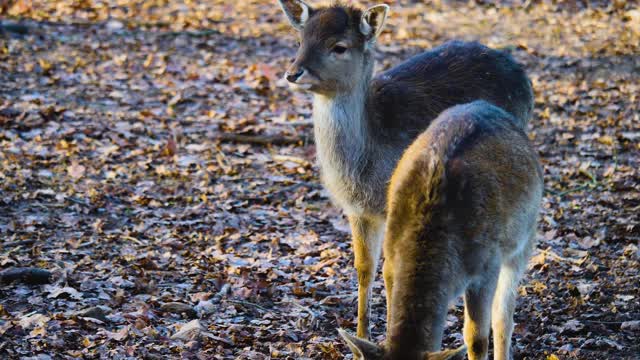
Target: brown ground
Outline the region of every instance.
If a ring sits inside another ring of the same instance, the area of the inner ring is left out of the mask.
[[[309,96],[292,92],[279,80],[294,51],[295,38],[273,0],[235,1],[20,1],[4,16],[27,26],[26,36],[6,29],[0,44],[0,269],[29,266],[52,270],[54,283],[47,285],[6,284],[0,286],[0,357],[104,358],[337,359],[349,352],[336,337],[337,326],[354,330],[356,282],[345,219],[330,203],[318,180],[311,134]],[[527,9],[502,1],[503,7],[448,1],[423,6],[422,2],[402,1],[393,4],[389,23],[380,40],[379,62],[384,69],[415,53],[454,38],[476,40],[511,52],[528,70],[536,92],[536,111],[529,130],[543,160],[547,190],[540,228],[539,251],[520,290],[514,348],[517,359],[637,359],[640,352],[639,256],[640,164],[640,12],[633,1],[558,1],[528,1]],[[447,347],[461,344],[461,303],[452,308],[445,337]],[[374,300],[374,335],[381,341],[384,329],[383,284],[377,281]],[[229,142],[229,134],[270,135],[284,144],[266,146],[246,141]],[[186,322],[198,319],[202,329],[174,336]]]

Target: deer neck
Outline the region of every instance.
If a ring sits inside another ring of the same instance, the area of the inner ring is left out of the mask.
[[[313,104],[314,133],[319,161],[323,169],[331,164],[336,165],[342,169],[356,170],[365,161],[367,152],[371,149],[372,138],[368,124],[368,118],[365,105],[367,100],[369,86],[373,71],[369,68],[362,80],[349,91],[341,91],[329,95],[323,94],[315,94]]]
[[[440,293],[440,289],[432,289],[430,293],[423,293],[421,288],[420,294],[397,293],[394,287],[394,295],[402,299],[393,300],[396,304],[389,304],[392,317],[387,325],[387,345],[394,358],[409,358],[407,351],[438,351],[441,344],[447,311],[448,300]],[[398,304],[397,300],[407,302],[403,304]],[[412,289],[409,293],[416,290]]]

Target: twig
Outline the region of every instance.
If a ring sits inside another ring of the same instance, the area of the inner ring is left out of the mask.
[[[221,33],[217,30],[211,29],[206,29],[208,30],[194,31],[173,31],[161,33],[157,36],[160,37],[164,37],[179,36],[183,35],[193,37],[205,37],[207,36],[220,34]]]
[[[239,196],[238,199],[240,200],[255,201],[259,201],[264,200],[271,201],[283,194],[294,190],[300,187],[318,188],[317,184],[306,182],[301,182],[292,185],[286,186],[276,191],[260,196]]]
[[[556,190],[546,188],[545,191],[553,195],[560,196],[568,195],[567,194],[584,190],[588,190],[590,191],[595,189],[600,185],[597,181],[595,182],[591,181],[593,182],[583,183],[583,184],[567,190],[559,192],[555,191]]]
[[[310,164],[310,162],[305,159],[299,157],[284,155],[277,155],[277,154],[272,156],[272,157],[274,161],[282,162],[286,162],[288,161],[300,164],[301,165],[306,166]]]
[[[312,267],[313,271],[316,272],[320,271],[322,268],[331,266],[332,265],[340,260],[340,258],[334,257],[335,258],[330,258],[319,263],[313,266]]]
[[[221,301],[247,306],[252,306],[258,309],[266,312],[273,311],[275,310],[268,309],[262,306],[261,305],[246,301],[236,300],[228,299],[224,299]]]
[[[243,143],[247,143],[263,145],[267,145],[271,144],[276,145],[286,145],[297,144],[310,141],[311,140],[304,137],[283,136],[267,135],[246,135],[231,133],[219,133],[214,139],[224,142]]]
[[[132,241],[137,244],[142,246],[147,245],[147,244],[138,239],[135,238],[131,236],[125,235],[122,236],[123,239]]]
[[[580,321],[587,323],[607,324],[613,324],[611,325],[621,324],[627,321],[608,321],[590,320],[585,320],[581,319]]]
[[[30,29],[26,26],[19,24],[3,24],[0,20],[0,35],[1,35],[3,31],[11,32],[17,34],[24,35],[28,33]]]
[[[563,257],[557,254],[550,249],[552,248],[548,248],[544,250],[541,250],[541,253],[543,253],[551,258],[559,262],[569,262],[577,265],[581,265],[586,259],[586,257],[581,259],[575,259]]]
[[[43,269],[31,267],[24,268],[11,268],[4,270],[0,273],[0,283],[7,284],[16,281],[32,285],[48,284],[51,280],[52,274],[50,271]]]
[[[1,244],[0,245],[3,247],[16,247],[26,245],[31,245],[37,241],[35,239],[31,239],[29,240],[25,240],[8,242]]]
[[[73,248],[76,249],[77,249],[90,246],[96,243],[96,240],[94,239],[85,243],[81,243],[78,245]]]
[[[314,311],[313,312],[310,308],[300,304],[298,302],[291,300],[283,300],[276,303],[282,304],[285,303],[291,304],[298,307],[308,313],[311,317],[310,321],[311,320],[312,321],[317,318],[317,316]]]
[[[304,120],[300,121],[296,121],[276,122],[273,124],[279,125],[294,126],[311,126],[313,125],[313,121],[311,120]]]
[[[91,207],[92,206],[85,201],[81,199],[76,198],[72,196],[69,196],[65,198],[65,199],[70,201],[87,207]]]
[[[553,195],[559,196],[563,196],[568,194],[571,193],[576,192],[587,189],[589,188],[589,184],[586,183],[579,186],[563,191],[559,192],[552,189],[546,188],[545,191]]]
[[[590,172],[585,169],[578,169],[578,173],[583,175],[589,178],[590,180],[589,182],[585,182],[581,185],[564,191],[558,192],[552,189],[545,188],[545,192],[558,196],[563,196],[567,194],[579,191],[586,190],[594,190],[601,185],[597,178],[594,174]]]
[[[204,331],[203,333],[202,331],[202,335],[207,337],[208,338],[224,343],[231,346],[234,346],[235,344],[233,341],[216,336],[208,332]]]

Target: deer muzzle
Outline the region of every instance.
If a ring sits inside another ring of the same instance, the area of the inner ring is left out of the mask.
[[[289,82],[294,83],[303,75],[305,71],[301,68],[297,68],[286,72],[285,77]]]

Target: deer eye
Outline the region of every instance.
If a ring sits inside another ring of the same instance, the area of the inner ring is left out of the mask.
[[[347,51],[347,47],[340,45],[336,45],[330,50],[334,53],[338,54],[342,54],[346,52]]]

